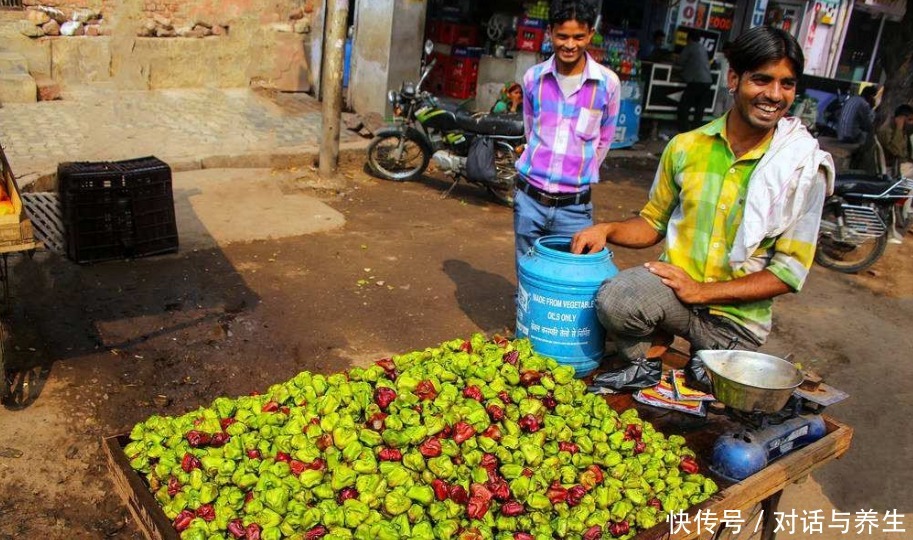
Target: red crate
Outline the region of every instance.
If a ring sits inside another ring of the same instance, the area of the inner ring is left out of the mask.
[[[459,99],[469,99],[475,95],[476,85],[476,80],[462,80],[457,79],[447,81],[445,88],[445,95],[452,98]]]
[[[525,26],[519,26],[517,30],[517,37],[516,44],[517,50],[533,52],[539,52],[542,46],[545,34],[545,30],[541,28],[537,28]]]
[[[480,60],[478,58],[456,57],[451,57],[448,71],[447,80],[471,80],[475,81],[477,79]]]
[[[477,46],[479,42],[479,30],[477,26],[473,25],[460,24],[443,21],[438,21],[436,42],[444,44],[463,46]]]

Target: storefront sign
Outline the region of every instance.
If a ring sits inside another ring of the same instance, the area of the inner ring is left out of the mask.
[[[734,13],[734,9],[720,4],[715,4],[711,7],[710,16],[706,28],[710,30],[714,30],[722,32],[727,32],[731,30],[733,22]]]
[[[674,51],[679,54],[687,43],[687,37],[690,32],[697,32],[700,42],[707,50],[708,58],[713,58],[719,46],[720,38],[720,33],[716,31],[694,29],[690,29],[681,25],[676,31],[674,39]]]
[[[680,3],[678,18],[678,24],[691,27],[695,26],[695,22],[697,15],[698,0],[682,0]]]
[[[647,94],[641,116],[660,117],[673,117],[677,110],[679,100],[686,84],[673,75],[673,66],[668,64],[653,64],[647,83]],[[710,106],[704,111],[706,116],[713,113],[713,105],[716,101],[721,74],[719,70],[711,70],[712,81],[711,88],[713,95]]]
[[[754,9],[752,14],[751,25],[752,28],[760,26],[764,24],[768,0],[755,0]]]

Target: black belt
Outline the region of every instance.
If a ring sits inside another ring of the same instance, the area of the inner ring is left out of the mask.
[[[590,189],[578,193],[560,194],[554,194],[546,192],[530,184],[522,178],[518,178],[516,186],[518,190],[523,192],[531,198],[544,205],[550,207],[562,207],[572,205],[589,203],[591,199],[591,193]]]

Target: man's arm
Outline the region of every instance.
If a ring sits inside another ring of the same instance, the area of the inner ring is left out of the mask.
[[[523,86],[523,116],[526,142],[529,143],[531,135],[533,120],[533,113],[532,94],[534,93],[533,80],[528,70],[524,77]]]
[[[674,67],[680,70],[684,69],[692,54],[692,49],[686,45],[682,50],[676,62]]]
[[[861,106],[857,108],[857,118],[860,126],[863,132],[871,134],[873,130],[874,110],[866,104],[865,106]]]
[[[600,223],[579,232],[572,238],[571,251],[576,254],[598,252],[608,243],[629,248],[645,248],[657,244],[665,237],[659,232],[642,217],[638,216],[624,221]]]
[[[600,251],[607,243],[632,248],[643,248],[652,246],[663,240],[669,218],[679,202],[680,189],[674,180],[675,170],[674,164],[676,152],[675,138],[663,152],[654,182],[651,188],[649,200],[639,216],[624,221],[601,223],[578,232],[572,240],[571,251],[576,254]]]
[[[604,161],[614,139],[616,128],[616,124],[620,106],[620,98],[621,90],[619,80],[615,77],[609,77],[607,84],[607,89],[610,94],[608,98],[602,114],[600,130],[600,137],[597,148],[597,158],[600,165]]]
[[[662,278],[662,282],[673,290],[682,303],[699,305],[744,303],[768,299],[791,292],[791,288],[783,281],[767,269],[725,282],[700,283],[694,280],[681,268],[662,262],[649,262],[644,265],[654,274]]]

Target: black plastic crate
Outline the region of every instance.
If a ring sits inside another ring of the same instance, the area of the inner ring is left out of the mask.
[[[153,156],[118,162],[84,163],[64,163],[58,167],[58,178],[64,222],[66,227],[67,253],[72,260],[81,263],[145,256],[177,251],[179,244],[174,209],[170,167]]]

